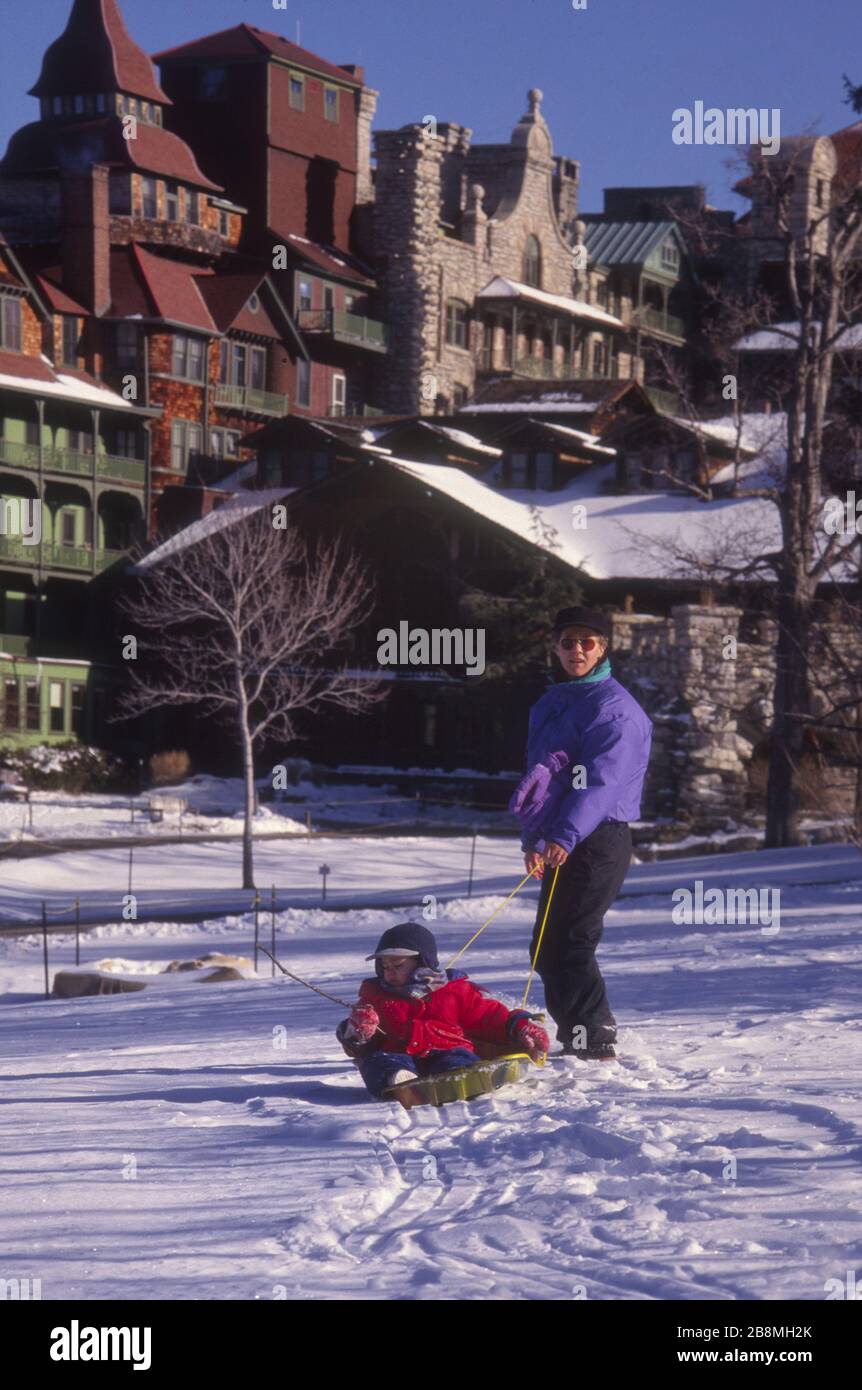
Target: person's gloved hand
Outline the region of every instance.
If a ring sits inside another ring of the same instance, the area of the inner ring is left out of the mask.
[[[371,1039],[379,1027],[379,1017],[372,1005],[357,1005],[353,1009],[344,1029],[344,1038],[348,1041],[360,1043],[365,1043]]]
[[[514,1031],[514,1036],[522,1045],[532,1060],[536,1061],[540,1055],[547,1055],[550,1048],[550,1041],[547,1033],[537,1024],[529,1020],[522,1020]]]
[[[520,781],[509,802],[509,810],[516,816],[529,814],[533,809],[542,805],[546,798],[553,775],[569,764],[570,759],[565,751],[561,750],[550,755],[545,763],[537,763]]]

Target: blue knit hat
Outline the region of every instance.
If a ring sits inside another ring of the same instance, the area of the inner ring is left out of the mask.
[[[365,958],[370,960],[380,956],[382,952],[394,953],[397,948],[407,954],[416,954],[421,965],[436,970],[439,965],[437,945],[434,935],[429,929],[418,923],[409,921],[387,929],[380,938],[374,952]],[[377,968],[378,974],[381,968],[378,962]]]

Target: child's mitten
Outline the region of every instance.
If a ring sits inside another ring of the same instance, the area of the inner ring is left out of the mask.
[[[523,1020],[516,1027],[513,1035],[524,1047],[531,1059],[535,1061],[539,1055],[547,1055],[550,1048],[550,1041],[547,1033],[537,1024],[529,1020]]]
[[[369,1041],[379,1028],[379,1017],[372,1005],[356,1005],[344,1027],[343,1038],[348,1041],[362,1043]]]

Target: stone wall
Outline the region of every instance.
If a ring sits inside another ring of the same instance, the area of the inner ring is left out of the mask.
[[[644,816],[667,817],[699,834],[742,820],[750,797],[752,756],[768,735],[775,674],[775,631],[770,619],[760,619],[746,641],[739,637],[743,612],[737,607],[677,605],[668,617],[629,613],[613,614],[613,672],[641,703],[654,722],[653,750],[645,794]],[[813,773],[812,810],[831,815],[852,813],[855,793],[855,770],[824,762]],[[827,640],[813,646],[814,659],[826,665],[828,642],[841,643],[841,629],[826,627]],[[841,687],[829,686],[833,697]]]

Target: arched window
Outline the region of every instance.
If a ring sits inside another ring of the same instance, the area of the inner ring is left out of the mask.
[[[530,235],[527,239],[524,250],[522,282],[537,288],[541,288],[541,249],[539,241],[534,235]]]

